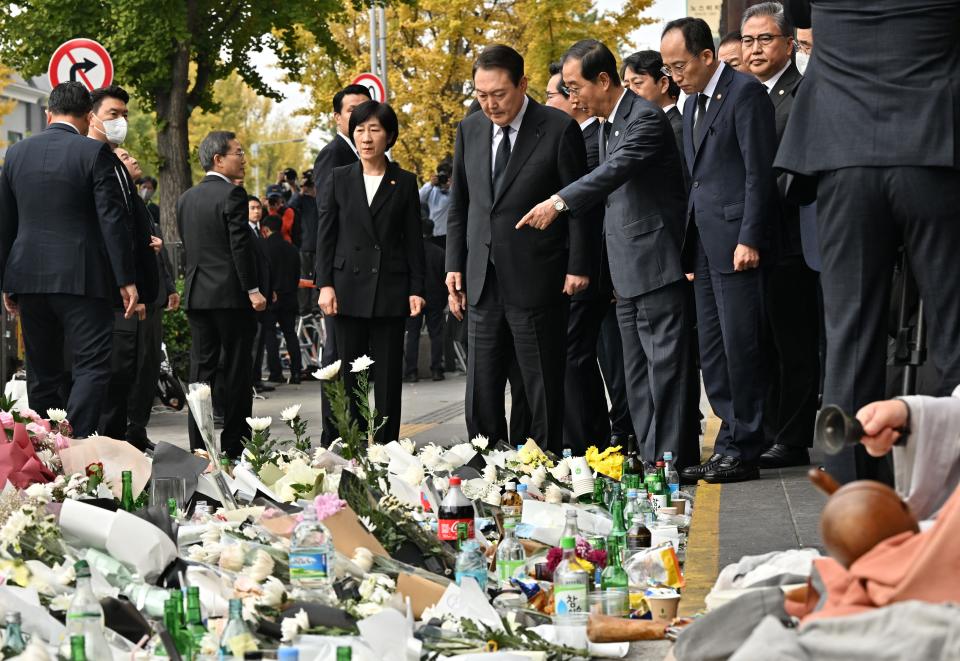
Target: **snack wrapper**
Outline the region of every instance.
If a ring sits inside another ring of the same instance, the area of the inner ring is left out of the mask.
[[[666,586],[674,588],[684,588],[685,582],[676,553],[673,546],[669,541],[658,546],[638,552],[628,559],[624,565],[631,585],[646,586]]]

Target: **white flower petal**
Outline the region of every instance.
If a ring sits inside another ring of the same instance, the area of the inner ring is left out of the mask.
[[[285,408],[281,412],[281,420],[285,422],[289,422],[294,420],[299,417],[299,415],[301,408],[301,404],[295,404]]]
[[[358,373],[368,369],[375,361],[368,356],[363,355],[351,362],[351,372]]]
[[[314,372],[313,376],[318,379],[324,381],[333,380],[338,376],[341,366],[341,360],[338,360]]]
[[[264,417],[252,418],[250,417],[246,418],[246,422],[254,432],[260,432],[269,428],[272,423],[272,417]]]

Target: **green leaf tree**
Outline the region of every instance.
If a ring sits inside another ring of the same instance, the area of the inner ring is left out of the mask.
[[[0,15],[0,59],[26,76],[43,73],[56,46],[72,37],[96,38],[111,52],[117,83],[134,89],[144,109],[156,111],[157,129],[156,151],[161,192],[161,217],[166,236],[172,240],[176,236],[175,207],[178,196],[192,184],[188,123],[195,110],[217,111],[213,84],[235,71],[257,94],[279,100],[282,96],[269,86],[256,71],[250,55],[265,48],[273,52],[291,80],[299,80],[307,57],[298,35],[310,34],[311,46],[328,51],[334,58],[337,48],[328,30],[328,20],[342,10],[340,0],[307,0],[303,2],[270,2],[263,0],[159,0],[147,5],[135,0],[113,0],[99,3],[86,0],[19,0],[6,4]]]

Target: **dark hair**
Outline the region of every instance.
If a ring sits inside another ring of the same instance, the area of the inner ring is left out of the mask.
[[[634,53],[625,58],[621,67],[621,76],[626,78],[626,70],[629,69],[638,74],[643,73],[649,75],[656,83],[667,76],[662,73],[663,62],[661,54],[657,51],[651,50],[642,50]],[[668,94],[671,98],[678,98],[680,91],[679,87],[673,80],[668,78],[669,81]]]
[[[739,30],[735,30],[727,33],[720,41],[719,45],[722,46],[735,42],[739,44],[742,39],[742,34]]]
[[[507,45],[495,44],[485,48],[475,60],[472,71],[472,77],[476,77],[476,72],[480,69],[488,70],[495,69],[501,69],[506,70],[514,86],[518,86],[524,75],[524,59],[517,51]]]
[[[92,101],[88,89],[80,82],[65,82],[54,87],[49,96],[48,109],[53,115],[67,115],[75,117],[85,117],[92,109]]]
[[[744,24],[751,18],[768,16],[772,18],[780,31],[782,35],[792,36],[794,31],[785,13],[783,5],[779,2],[763,2],[747,8],[742,15],[740,26],[742,30]]]
[[[377,119],[388,135],[386,150],[391,149],[397,141],[399,130],[399,125],[396,113],[388,104],[371,100],[356,107],[352,112],[349,124],[350,140],[354,143],[354,132],[359,125],[373,118]]]
[[[680,30],[684,38],[685,48],[691,56],[696,56],[707,49],[715,56],[716,52],[710,27],[702,18],[685,17],[668,22],[661,35],[665,35],[675,29]]]
[[[372,99],[370,91],[366,86],[352,84],[345,87],[334,95],[333,100],[333,109],[334,113],[339,114],[342,112],[343,98],[348,95],[361,95]]]
[[[549,69],[549,74],[550,78],[556,75],[562,75],[558,84],[558,92],[563,98],[568,99],[569,97],[569,93],[566,87],[563,83],[562,74],[562,62],[560,61],[550,62]]]
[[[261,219],[260,223],[261,227],[265,227],[269,229],[274,233],[279,233],[282,228],[282,219],[276,215],[268,215]]]
[[[198,154],[201,166],[206,171],[211,171],[214,164],[214,155],[225,155],[229,149],[229,143],[236,138],[236,134],[230,131],[211,131],[203,140],[200,144],[198,150]]]
[[[104,99],[109,98],[117,99],[127,105],[130,98],[128,92],[121,87],[116,85],[110,85],[110,86],[99,88],[90,93],[92,104],[92,111],[96,113],[99,109]]]
[[[248,203],[252,201],[258,203],[262,208],[262,202],[259,197],[258,197],[254,195],[248,195]]]
[[[569,59],[579,60],[583,77],[589,81],[595,81],[601,73],[607,73],[612,85],[620,87],[621,83],[615,56],[602,42],[594,39],[585,39],[577,42],[566,51],[561,61],[565,62]]]
[[[146,183],[150,183],[155,190],[158,186],[158,182],[157,179],[148,175],[146,175],[139,178],[136,182],[137,185],[141,185]]]

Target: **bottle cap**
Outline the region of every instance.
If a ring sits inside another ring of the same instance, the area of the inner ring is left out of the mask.
[[[521,483],[517,485],[517,490],[520,491],[527,491],[528,487],[529,486],[523,483]]]
[[[508,491],[516,491],[516,484],[512,482],[507,482],[504,488]]]
[[[562,549],[574,549],[576,545],[575,538],[571,537],[565,537],[561,539],[560,545]]]
[[[449,483],[451,487],[454,486],[460,486],[461,484],[461,478],[456,476],[450,478]]]
[[[509,518],[504,520],[503,527],[506,529],[516,528],[516,523],[514,519]]]
[[[74,564],[75,574],[79,577],[90,577],[90,570],[88,562],[85,560],[79,560]]]
[[[669,461],[673,459],[673,455],[671,451],[668,451],[664,452],[663,457],[664,462]]]
[[[286,648],[279,648],[277,651],[277,657],[278,661],[298,661],[299,657],[299,652],[298,648],[288,647]]]
[[[659,469],[659,467],[663,467],[665,466],[665,462],[662,460],[656,462],[656,465]]]

